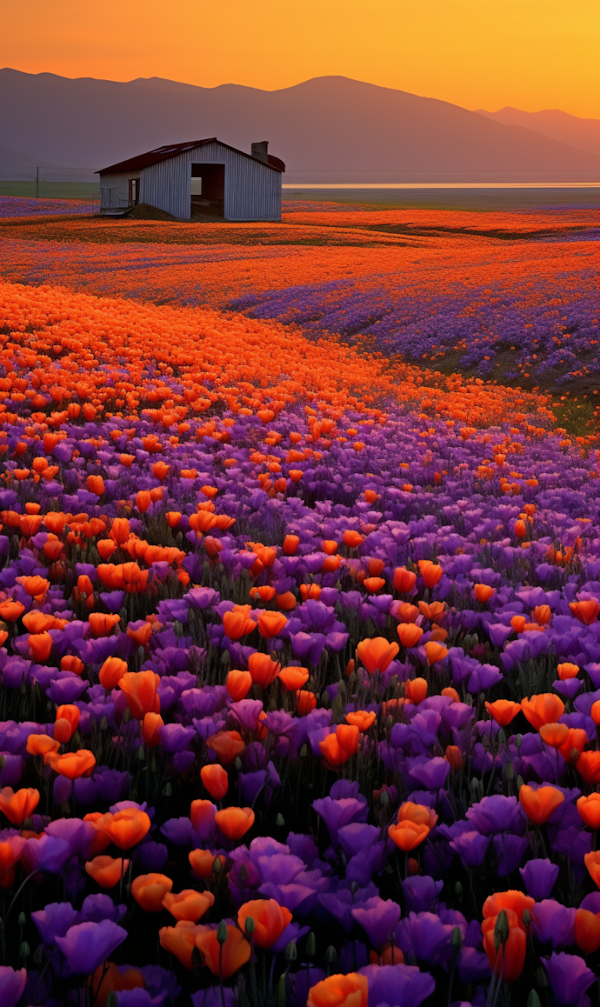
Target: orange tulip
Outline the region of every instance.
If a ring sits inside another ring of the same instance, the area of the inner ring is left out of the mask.
[[[448,654],[448,649],[440,643],[436,641],[430,640],[425,645],[425,651],[429,665],[432,665],[445,658]]]
[[[295,555],[300,542],[298,535],[289,534],[285,536],[283,543],[283,551],[286,556],[291,556]]]
[[[128,705],[132,715],[135,719],[142,720],[147,712],[160,713],[160,700],[157,690],[161,678],[154,672],[150,670],[136,672],[125,672],[119,680],[118,685],[125,694],[127,698]]]
[[[345,751],[350,756],[357,752],[359,741],[359,730],[358,726],[339,724],[336,729],[336,739],[341,749]]]
[[[464,764],[462,753],[459,747],[454,745],[448,745],[446,748],[444,757],[449,763],[452,769],[458,771],[462,769]]]
[[[71,780],[90,776],[93,771],[96,764],[96,759],[91,751],[85,749],[81,749],[74,752],[68,752],[60,756],[54,753],[50,753],[44,757],[44,761],[56,772],[60,775]]]
[[[512,983],[521,975],[525,961],[527,938],[526,931],[521,926],[516,914],[510,910],[505,910],[509,926],[508,937],[505,943],[497,949],[495,945],[494,934],[496,923],[496,918],[484,920],[482,927],[484,949],[487,953],[492,973],[507,983]]]
[[[355,530],[348,529],[343,534],[343,541],[346,546],[350,548],[358,548],[364,540],[364,536]]]
[[[337,769],[348,760],[349,754],[340,744],[335,733],[330,733],[324,740],[319,742],[319,748],[327,767],[333,769]]]
[[[577,801],[577,809],[584,823],[593,830],[600,829],[600,794],[594,792],[587,797],[582,795]]]
[[[0,790],[0,809],[10,821],[12,825],[18,826],[22,825],[23,821],[32,815],[39,802],[40,794],[38,790],[33,788],[21,788],[15,792],[12,787],[7,786]]]
[[[17,621],[21,615],[25,611],[25,607],[21,602],[8,600],[0,603],[0,619],[6,622],[12,623]]]
[[[373,711],[368,711],[361,710],[357,711],[352,711],[346,714],[346,720],[348,723],[357,727],[362,734],[369,729],[375,721],[376,717],[376,713]]]
[[[485,701],[485,707],[492,718],[502,727],[507,726],[521,710],[521,704],[515,703],[511,701],[503,700],[498,700],[493,703]]]
[[[216,812],[215,817],[216,824],[220,830],[229,840],[234,841],[240,840],[249,830],[253,826],[255,819],[254,811],[250,808],[229,807],[225,809]]]
[[[268,687],[278,676],[280,669],[280,664],[271,660],[267,654],[263,654],[257,651],[250,655],[248,659],[248,669],[253,683],[258,685],[263,689]]]
[[[413,680],[407,680],[404,684],[405,694],[405,698],[416,705],[420,703],[426,698],[428,689],[428,683],[424,678],[418,677]]]
[[[141,841],[151,828],[151,821],[146,812],[136,808],[127,808],[112,814],[107,812],[100,821],[100,826],[118,848],[122,850],[127,850]]]
[[[478,602],[483,604],[490,600],[490,599],[495,593],[495,589],[488,585],[481,583],[477,583],[474,587],[474,591],[475,597]]]
[[[557,723],[555,724],[545,724],[540,727],[539,733],[544,743],[556,749],[560,749],[565,742],[569,734],[569,729],[567,725]]]
[[[399,645],[396,643],[391,643],[383,637],[376,637],[363,640],[357,644],[356,653],[369,674],[374,674],[376,670],[383,674],[399,651]]]
[[[293,611],[297,606],[297,600],[295,595],[290,590],[281,594],[276,594],[275,599],[277,607],[283,611]]]
[[[310,675],[308,669],[302,667],[288,666],[279,672],[278,678],[286,691],[299,691],[306,683]]]
[[[141,723],[141,732],[144,744],[150,748],[157,747],[161,744],[160,733],[160,728],[164,726],[164,721],[160,714],[151,712],[146,713]]]
[[[584,856],[584,861],[587,869],[592,879],[599,889],[600,887],[600,851],[590,852]]]
[[[234,761],[245,749],[245,744],[239,732],[235,731],[220,731],[206,739],[206,745],[217,753],[219,760],[226,765]]]
[[[252,631],[256,628],[257,623],[250,618],[249,614],[251,610],[251,606],[236,606],[231,610],[223,614],[223,628],[227,637],[232,640],[238,640]]]
[[[257,622],[260,635],[266,639],[270,639],[279,635],[287,623],[287,617],[280,612],[268,611],[262,611],[258,616]]]
[[[409,821],[419,825],[423,824],[427,826],[431,829],[435,826],[438,820],[438,814],[432,809],[427,806],[409,801],[403,803],[398,812],[398,822]]]
[[[307,1007],[367,1007],[368,1001],[368,981],[367,977],[358,973],[350,973],[348,974],[335,974],[318,983],[309,990],[307,1003]]]
[[[393,585],[396,591],[402,594],[407,594],[411,592],[416,584],[417,576],[415,572],[411,571],[404,567],[399,567],[394,570],[393,579]]]
[[[415,623],[419,616],[419,607],[407,602],[401,602],[396,609],[396,618],[398,618],[401,623]]]
[[[113,614],[90,613],[88,619],[92,636],[96,638],[108,636],[112,630],[120,622],[120,616]]]
[[[195,849],[188,854],[189,862],[195,874],[200,878],[207,879],[213,876],[215,859],[219,859],[222,868],[224,868],[226,863],[226,858],[222,855],[217,855],[208,850]]]
[[[252,686],[252,677],[250,673],[246,671],[242,671],[233,669],[228,673],[226,681],[226,687],[229,694],[235,703],[244,699]]]
[[[313,583],[309,584],[301,584],[299,588],[300,594],[303,601],[309,600],[318,600],[320,597],[322,589],[318,584]]]
[[[535,730],[539,730],[542,725],[558,722],[565,709],[564,704],[560,698],[553,693],[533,695],[530,699],[524,698],[521,703],[521,708],[526,718]]]
[[[600,783],[600,751],[586,751],[581,753],[575,764],[578,772],[587,784],[592,786]]]
[[[121,879],[125,874],[129,866],[130,861],[104,855],[102,856],[97,856],[92,860],[85,863],[85,870],[102,888],[113,888]]]
[[[84,663],[76,656],[72,655],[66,655],[61,658],[61,670],[66,671],[71,671],[80,677],[85,667]]]
[[[594,598],[587,600],[583,600],[570,603],[569,607],[577,619],[585,625],[590,625],[595,622],[600,612],[600,602]]]
[[[28,753],[35,756],[44,756],[49,753],[57,752],[60,746],[60,742],[45,734],[32,734],[28,736],[26,747]]]
[[[363,585],[366,589],[368,593],[372,594],[376,593],[384,587],[386,582],[384,578],[378,577],[368,577],[363,580]]]
[[[388,829],[388,834],[397,847],[404,852],[411,851],[421,844],[429,835],[430,829],[427,825],[419,824],[409,820],[402,820],[397,823],[391,824]]]
[[[419,570],[424,582],[426,588],[433,589],[442,577],[443,573],[442,567],[427,560],[418,561]]]
[[[557,665],[557,670],[559,678],[562,681],[568,680],[576,677],[580,670],[579,666],[568,662]]]
[[[163,907],[169,911],[177,920],[184,920],[195,923],[211,908],[215,901],[215,896],[209,891],[200,892],[191,889],[184,890],[177,894],[167,892],[163,899]]]
[[[44,632],[39,634],[30,634],[28,638],[28,644],[30,652],[36,662],[43,663],[48,659],[52,650],[53,643],[52,638],[48,632]]]
[[[558,750],[567,764],[576,764],[587,742],[587,735],[585,729],[577,729],[571,728],[564,743]]]
[[[251,951],[250,943],[236,926],[227,925],[227,938],[224,944],[219,944],[216,929],[203,928],[196,938],[196,945],[203,956],[203,964],[209,968],[213,975],[222,980],[227,980],[249,960]]]
[[[534,791],[529,785],[522,785],[519,792],[519,800],[529,819],[534,825],[540,826],[544,824],[552,814],[564,801],[564,796],[557,788],[550,786],[543,786]]]
[[[520,922],[522,921],[523,915],[527,909],[532,914],[535,904],[535,900],[529,896],[518,890],[510,890],[503,892],[498,892],[486,899],[483,905],[482,912],[484,919],[496,918],[502,909],[514,912]]]
[[[245,932],[246,921],[249,916],[253,919],[255,926],[253,934],[254,943],[259,947],[266,949],[270,948],[279,938],[292,920],[292,914],[287,908],[283,907],[274,899],[262,899],[244,903],[238,911],[237,919],[241,932]]]
[[[586,909],[578,909],[575,913],[575,941],[578,947],[586,954],[593,954],[600,946],[600,916]]]
[[[298,716],[307,716],[316,707],[317,701],[316,696],[311,691],[301,690],[295,694],[297,702],[297,708]]]
[[[397,627],[397,632],[400,642],[404,647],[409,648],[416,646],[423,635],[423,629],[413,623],[400,623]]]
[[[597,727],[600,725],[600,701],[595,701],[592,705],[590,713],[593,720]]]
[[[18,577],[17,581],[25,590],[29,596],[41,602],[50,586],[50,582],[45,577],[37,576],[30,576]]]
[[[141,875],[134,879],[131,886],[131,895],[145,912],[155,913],[162,911],[163,907],[163,900],[166,894],[171,891],[173,884],[172,879],[160,873],[152,873]]]
[[[202,767],[200,775],[204,786],[211,796],[216,800],[220,800],[227,794],[229,782],[227,772],[217,763],[212,763]]]
[[[92,812],[85,815],[83,820],[91,824],[95,830],[95,834],[91,842],[87,848],[89,857],[92,859],[101,854],[107,849],[111,842],[110,837],[98,826],[104,815],[100,812]]]
[[[178,921],[174,927],[164,927],[159,930],[159,937],[161,946],[175,956],[185,968],[192,970],[192,953],[196,945],[196,940],[199,935],[205,932],[208,928],[202,925],[197,925],[188,921]]]
[[[104,662],[99,673],[99,679],[100,683],[105,689],[109,691],[116,687],[121,679],[128,669],[127,663],[122,659],[115,657],[109,657]]]

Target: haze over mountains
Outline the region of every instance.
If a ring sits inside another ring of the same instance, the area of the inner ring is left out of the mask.
[[[0,143],[12,153],[19,150],[39,164],[102,167],[160,145],[212,136],[248,152],[253,141],[267,139],[272,153],[286,161],[288,182],[365,182],[600,181],[600,150],[580,145],[594,130],[576,126],[597,120],[576,120],[558,136],[554,120],[565,113],[552,113],[554,136],[543,135],[544,113],[520,113],[516,109],[484,114],[442,101],[340,77],[319,77],[286,89],[267,91],[231,83],[210,89],[157,78],[139,79],[124,83],[88,78],[70,79],[47,73],[33,75],[7,68],[0,70]],[[507,112],[527,117],[532,128],[504,122],[501,118]]]
[[[600,119],[580,118],[556,109],[528,112],[507,106],[495,112],[478,109],[478,113],[505,125],[516,125],[542,133],[559,141],[600,156]]]

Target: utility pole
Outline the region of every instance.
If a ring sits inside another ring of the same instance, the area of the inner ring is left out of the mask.
[[[39,196],[39,166],[37,166],[36,169],[36,198],[40,197]]]

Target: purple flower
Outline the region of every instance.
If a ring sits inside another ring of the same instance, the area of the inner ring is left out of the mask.
[[[378,950],[389,941],[400,918],[400,906],[391,900],[384,900],[376,896],[364,902],[361,906],[352,909],[351,915],[364,929],[373,947]]]
[[[360,800],[353,797],[349,797],[336,800],[329,796],[325,798],[315,800],[312,805],[315,810],[325,822],[328,828],[332,844],[336,845],[338,841],[338,832],[344,826],[354,822],[365,822],[368,815],[368,806],[364,799]]]
[[[381,1004],[385,1004],[389,1007],[417,1007],[435,991],[435,982],[430,974],[421,972],[418,967],[401,964],[380,967],[370,965],[359,970],[368,977],[368,997],[369,1007],[376,1007]]]
[[[519,869],[528,894],[538,902],[548,898],[559,876],[559,865],[552,864],[551,860],[546,859],[533,859],[527,862],[525,867]]]
[[[416,913],[430,911],[436,902],[438,897],[444,886],[444,881],[436,881],[431,877],[427,875],[416,875],[407,877],[402,883],[405,898],[408,910]]]
[[[78,913],[69,902],[47,904],[44,909],[33,912],[31,916],[38,930],[43,943],[50,947],[56,943],[56,937],[63,937],[69,928],[73,926],[78,918]]]
[[[563,906],[553,899],[546,899],[536,903],[533,914],[532,932],[541,944],[551,943],[553,949],[571,946],[575,941],[575,935],[574,930],[576,909]]]
[[[483,836],[475,830],[465,832],[455,837],[450,843],[451,848],[460,855],[463,865],[467,868],[479,867],[483,862],[488,847],[490,842],[490,837]]]
[[[0,999],[1,1007],[15,1007],[23,994],[27,981],[27,972],[25,968],[19,970],[15,970],[9,966],[0,966]]]
[[[74,973],[82,975],[91,975],[127,937],[127,931],[110,920],[103,920],[99,922],[85,922],[72,926],[63,937],[56,937],[56,943],[66,959],[69,967]]]
[[[556,1001],[563,1007],[580,1007],[583,1002],[584,993],[596,978],[594,972],[586,966],[584,960],[578,956],[564,953],[554,954],[548,959],[542,959],[548,974],[548,978]]]

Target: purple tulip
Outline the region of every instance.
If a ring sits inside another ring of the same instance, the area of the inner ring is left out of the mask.
[[[27,972],[25,968],[19,970],[15,970],[9,966],[0,966],[0,1001],[1,1007],[14,1007],[21,998],[24,992],[27,981]]]
[[[596,977],[593,971],[586,966],[584,961],[581,957],[563,953],[553,953],[549,959],[542,959],[547,972],[551,988],[557,1003],[563,1007],[580,1007],[585,992],[594,981]]]
[[[351,910],[351,915],[364,929],[372,946],[376,949],[380,949],[389,941],[400,918],[400,907],[391,900],[384,900],[377,896],[366,901],[362,905]]]
[[[56,943],[66,959],[69,968],[75,973],[81,975],[91,975],[127,937],[127,931],[113,922],[105,919],[100,922],[86,922],[74,925],[68,930],[64,936],[56,938]]]
[[[359,970],[368,977],[368,997],[369,1007],[376,1007],[380,1004],[385,1004],[389,1007],[417,1007],[435,991],[435,982],[429,973],[421,972],[418,967],[402,964],[381,967],[369,965]]]
[[[50,947],[56,943],[56,937],[63,937],[69,928],[74,925],[78,917],[78,913],[69,902],[47,904],[44,909],[33,912],[31,916],[39,932],[43,943]]]
[[[548,898],[558,878],[559,872],[559,865],[552,864],[549,859],[533,859],[527,862],[525,867],[519,869],[528,894],[538,902]]]

